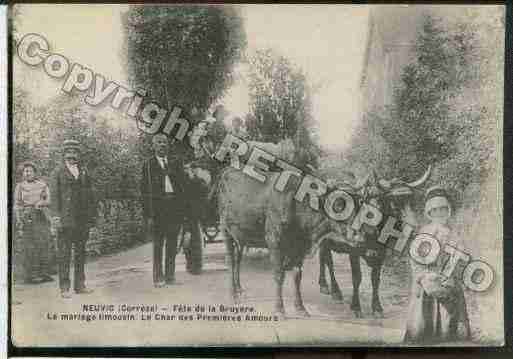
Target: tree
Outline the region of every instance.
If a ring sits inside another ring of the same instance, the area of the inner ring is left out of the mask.
[[[83,149],[82,157],[96,182],[95,187],[99,199],[113,196],[133,196],[137,194],[137,181],[142,163],[142,157],[139,151],[137,132],[113,127],[110,123],[117,120],[109,118],[93,113],[90,108],[82,104],[79,96],[75,95],[61,94],[44,106],[33,106],[26,92],[16,87],[14,94],[14,141],[15,145],[14,158],[14,165],[18,166],[22,161],[29,160],[36,162],[43,176],[48,176],[62,159],[62,144],[65,139],[74,139],[81,142]]]
[[[266,142],[277,142],[288,137],[293,139],[297,150],[298,162],[309,163],[316,166],[319,153],[315,135],[317,129],[311,111],[311,94],[312,90],[302,70],[294,66],[289,60],[270,49],[256,51],[254,55],[249,57],[249,83],[250,113],[246,118],[246,124],[250,136]]]
[[[435,174],[431,180],[454,189],[461,194],[470,183],[479,183],[487,175],[490,163],[488,159],[493,150],[493,146],[486,146],[484,141],[490,136],[494,136],[494,127],[484,128],[488,120],[487,113],[494,112],[483,100],[482,86],[489,75],[478,65],[486,63],[483,59],[491,59],[490,54],[485,54],[481,49],[480,40],[475,36],[480,32],[471,21],[455,22],[443,21],[428,14],[424,17],[421,31],[417,34],[415,59],[402,70],[400,85],[395,89],[392,104],[382,113],[368,113],[364,115],[366,119],[353,140],[352,158],[364,158],[372,163],[377,170],[387,176],[396,176],[404,178],[415,178],[424,171],[428,164],[435,165]],[[367,131],[373,132],[379,143],[368,144]],[[496,124],[496,118],[492,117],[491,121]]]
[[[475,65],[480,63],[480,46],[471,22],[457,23],[452,28],[444,27],[440,20],[427,16],[417,42],[417,57],[416,62],[406,67],[402,76],[402,85],[395,93],[392,115],[397,125],[382,129],[382,134],[390,146],[394,157],[411,159],[396,169],[400,172],[412,173],[408,168],[415,170],[415,163],[422,164],[429,163],[438,165],[439,174],[437,180],[455,189],[460,193],[471,183],[479,183],[487,171],[484,159],[490,155],[491,147],[483,146],[481,125],[486,117],[487,109],[479,103],[479,95],[473,91],[484,80],[482,71]]]
[[[148,91],[147,97],[169,110],[178,105],[187,117],[194,107],[200,111],[204,111],[223,95],[225,90],[232,84],[232,68],[241,56],[246,44],[246,39],[241,16],[237,7],[228,5],[216,6],[176,5],[131,5],[124,17],[123,22],[125,37],[124,43],[126,58],[126,66],[132,88],[143,88]]]
[[[244,122],[249,137],[257,141],[261,141],[261,136],[258,125],[258,122],[255,116],[254,117],[251,113],[247,113],[245,117]]]

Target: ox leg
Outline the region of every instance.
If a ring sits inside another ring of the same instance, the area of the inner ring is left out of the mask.
[[[381,264],[372,267],[371,272],[372,295],[372,310],[374,315],[378,317],[383,318],[383,309],[380,301],[379,294],[380,277],[382,266]]]
[[[236,303],[238,302],[238,295],[236,281],[236,261],[234,257],[235,245],[233,238],[228,233],[224,232],[225,238],[225,245],[226,253],[228,261],[228,264],[230,268],[229,285],[233,301]]]
[[[330,277],[331,285],[331,295],[333,300],[340,302],[343,300],[343,296],[341,292],[340,288],[336,279],[334,267],[332,254],[332,250],[328,247],[328,252],[326,258],[326,262],[328,269]]]
[[[326,276],[325,272],[326,268],[326,257],[328,253],[330,250],[327,246],[326,241],[325,241],[321,245],[319,249],[319,279],[318,281],[320,289],[320,293],[325,294],[330,294],[330,291],[326,280]]]
[[[357,318],[361,318],[362,314],[359,295],[359,289],[361,282],[362,278],[360,260],[359,256],[355,255],[350,255],[350,259],[352,275],[353,289],[353,294],[351,306],[351,309]]]
[[[236,269],[235,276],[234,281],[235,279],[235,289],[239,296],[241,296],[243,292],[240,281],[240,272],[242,257],[243,259],[244,248],[242,245],[240,249],[236,244],[237,249],[236,247],[235,251],[236,253],[234,260],[235,258]]]
[[[298,314],[305,317],[309,317],[310,316],[308,312],[304,306],[301,290],[302,270],[302,264],[294,268],[295,271],[294,276],[295,298],[295,307]]]
[[[270,257],[273,269],[273,277],[275,285],[275,306],[274,310],[279,316],[284,317],[285,313],[283,299],[283,284],[285,276],[285,272],[283,266],[282,257],[279,248],[270,248]]]

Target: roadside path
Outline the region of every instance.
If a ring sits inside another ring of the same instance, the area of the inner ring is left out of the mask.
[[[294,312],[292,275],[287,275],[284,292],[288,320],[279,321],[229,321],[225,322],[197,320],[196,313],[183,313],[173,312],[173,305],[214,305],[219,311],[220,305],[233,306],[228,291],[228,272],[224,265],[224,246],[220,244],[209,244],[205,249],[204,274],[194,276],[185,272],[185,259],[181,253],[177,258],[177,286],[155,289],[152,284],[152,247],[150,243],[115,255],[101,258],[86,265],[87,285],[95,289],[94,294],[77,296],[67,300],[60,298],[56,282],[29,286],[16,284],[13,289],[13,302],[22,302],[12,307],[12,326],[14,342],[18,345],[55,346],[169,346],[219,345],[230,342],[234,345],[326,345],[331,346],[400,343],[402,337],[406,304],[404,289],[388,288],[395,278],[383,278],[382,295],[386,319],[373,319],[370,313],[370,283],[367,266],[362,265],[364,277],[361,288],[361,300],[365,319],[355,319],[349,308],[352,291],[348,260],[346,255],[335,256],[338,279],[344,295],[344,303],[334,303],[330,296],[320,295],[317,283],[318,263],[316,258],[305,263],[302,288],[305,304],[312,317],[305,319],[296,317]],[[274,292],[270,267],[265,251],[252,250],[243,260],[241,282],[246,292],[241,306],[253,307],[260,319],[267,318],[272,319],[273,297]],[[114,305],[117,314],[129,314],[117,311],[120,305],[155,305],[162,316],[180,315],[193,316],[193,320],[157,320],[154,313],[151,320],[142,320],[141,313],[130,312],[136,317],[135,321],[75,320],[61,320],[60,314],[89,314],[98,316],[101,312],[83,312],[83,305]],[[55,312],[59,320],[50,319]],[[212,315],[226,314],[205,312]]]

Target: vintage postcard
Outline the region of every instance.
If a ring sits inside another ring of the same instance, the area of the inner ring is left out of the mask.
[[[122,347],[417,346],[504,346],[502,158],[505,6],[365,5],[106,5],[20,4],[9,7],[12,74],[11,160],[10,339],[16,348]]]

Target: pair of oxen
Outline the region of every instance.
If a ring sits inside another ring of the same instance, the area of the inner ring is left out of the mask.
[[[241,261],[245,247],[268,247],[275,286],[275,312],[285,318],[285,311],[283,299],[283,285],[286,271],[293,270],[296,315],[308,317],[309,314],[304,305],[301,291],[302,269],[305,258],[315,248],[319,248],[320,269],[319,282],[321,293],[330,294],[337,301],[342,301],[342,294],[336,279],[333,264],[332,251],[349,254],[352,273],[353,291],[351,309],[356,317],[362,316],[359,294],[359,288],[362,278],[360,263],[360,257],[364,259],[371,269],[372,299],[372,311],[374,316],[383,317],[383,309],[379,296],[380,274],[388,248],[376,241],[384,221],[376,227],[362,226],[360,231],[352,234],[362,240],[353,245],[349,238],[351,221],[342,223],[333,221],[320,211],[313,210],[307,203],[299,202],[294,199],[295,189],[279,191],[273,186],[279,173],[267,173],[268,179],[264,184],[238,170],[229,167],[223,170],[219,178],[217,196],[221,233],[224,238],[230,266],[229,279],[231,294],[236,303],[240,301],[243,291],[240,278]],[[391,216],[411,224],[415,224],[415,218],[411,203],[414,191],[425,183],[430,174],[431,166],[420,179],[409,183],[398,179],[388,180],[380,179],[373,173],[357,185],[346,189],[355,200],[356,208],[368,202],[377,206],[384,216]],[[326,281],[325,270],[327,266],[330,276],[330,287]]]

